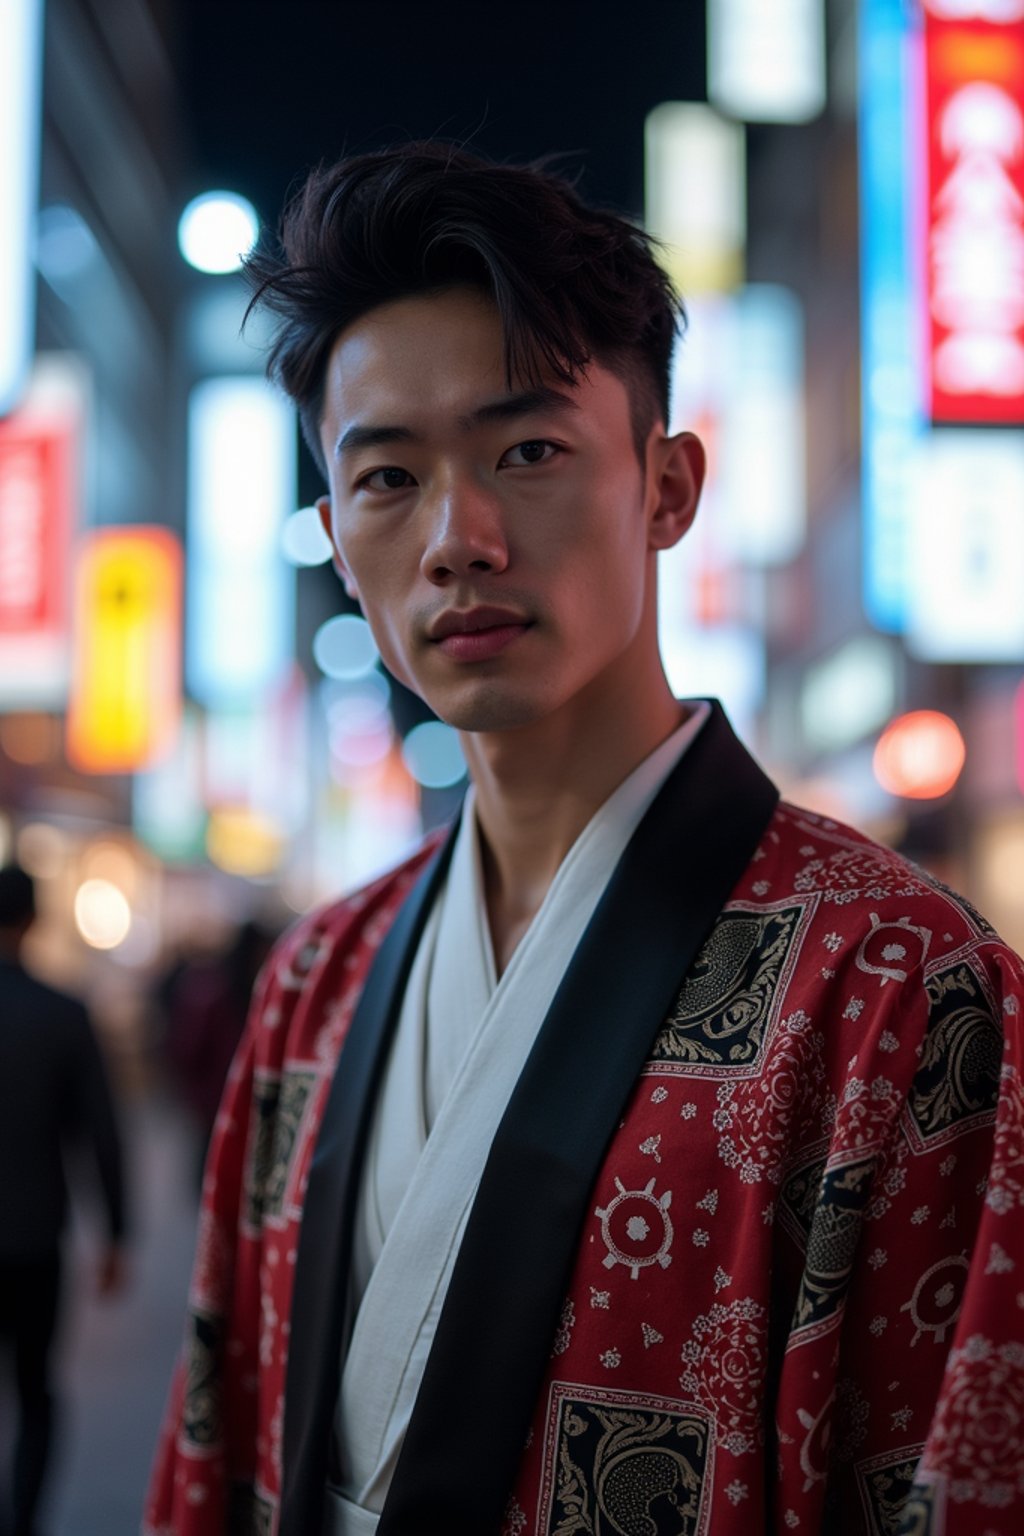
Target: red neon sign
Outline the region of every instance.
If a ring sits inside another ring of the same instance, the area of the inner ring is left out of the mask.
[[[27,412],[9,417],[0,426],[0,635],[24,637],[63,635],[68,623],[67,562],[77,485],[76,454],[79,423],[73,415],[36,416]]]
[[[927,131],[924,261],[925,271],[928,409],[934,422],[1024,423],[1024,7],[1003,1],[926,0],[924,33]]]
[[[70,612],[69,548],[80,511],[81,487],[80,454],[87,401],[85,381],[74,359],[55,356],[37,360],[30,386],[20,407],[0,423],[0,708],[53,708],[63,704],[67,691]]]

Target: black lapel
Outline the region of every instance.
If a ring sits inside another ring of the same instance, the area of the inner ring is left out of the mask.
[[[512,1488],[597,1174],[630,1093],[687,970],[748,863],[774,811],[779,794],[735,736],[716,702],[711,717],[658,794],[630,842],[572,959],[501,1121],[474,1202],[417,1400],[378,1529],[378,1536],[495,1536]],[[579,1090],[582,1063],[588,1072],[586,1093]]]
[[[420,935],[440,883],[448,869],[458,817],[450,834],[427,862],[403,904],[372,963],[335,1071],[310,1168],[299,1238],[290,1321],[283,1436],[283,1476],[280,1536],[311,1536],[320,1532],[332,1429],[340,1380],[344,1303],[351,1258],[353,1224],[362,1160],[378,1085]]]

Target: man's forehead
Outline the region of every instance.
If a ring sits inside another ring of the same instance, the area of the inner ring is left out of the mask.
[[[366,410],[403,411],[429,400],[454,410],[476,397],[501,393],[505,388],[504,340],[499,315],[482,297],[463,297],[459,303],[448,294],[402,299],[374,308],[348,326],[333,343],[326,370],[324,395],[326,415],[337,418],[361,414]]]
[[[484,367],[504,368],[504,335],[498,308],[488,296],[468,287],[400,297],[372,308],[350,323],[333,342],[329,367],[336,373],[355,376],[382,363],[390,364],[414,357],[421,363],[441,353],[458,353]]]

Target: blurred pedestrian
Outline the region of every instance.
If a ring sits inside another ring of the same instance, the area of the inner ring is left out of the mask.
[[[228,1070],[243,1030],[254,983],[275,936],[251,919],[241,924],[223,952],[190,960],[176,967],[163,1001],[166,1024],[164,1049],[179,1092],[195,1128],[198,1184]]]
[[[50,1458],[55,1419],[53,1361],[62,1286],[61,1240],[68,1207],[66,1156],[77,1144],[90,1143],[106,1210],[107,1238],[98,1259],[97,1282],[100,1295],[114,1295],[124,1283],[124,1211],[121,1146],[113,1101],[98,1042],[83,1003],[32,977],[22,964],[20,949],[36,913],[33,880],[20,866],[0,867],[0,1168],[0,1332],[6,1352],[13,1353],[18,1413],[11,1488],[0,1508],[0,1530],[10,1521],[11,1536],[38,1536],[36,1514]]]

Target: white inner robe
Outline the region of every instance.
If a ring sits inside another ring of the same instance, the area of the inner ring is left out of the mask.
[[[335,1444],[343,1485],[329,1491],[327,1529],[334,1536],[372,1536],[387,1494],[420,1383],[464,1229],[494,1134],[554,995],[619,858],[658,790],[711,713],[708,704],[694,700],[688,719],[623,782],[589,822],[563,861],[539,909],[499,981],[488,928],[473,788],[466,796],[448,875],[424,927],[408,982],[369,1138],[355,1225],[350,1303],[356,1316],[344,1363],[335,1424]]]

